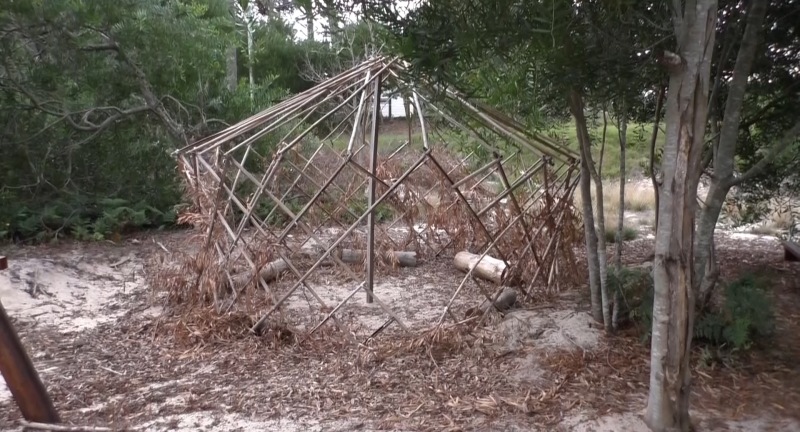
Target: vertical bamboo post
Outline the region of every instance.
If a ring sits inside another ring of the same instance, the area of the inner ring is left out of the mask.
[[[375,76],[373,94],[374,100],[372,117],[371,146],[370,151],[369,168],[370,174],[368,188],[368,207],[372,208],[375,200],[378,150],[379,123],[381,111],[380,101],[382,74]],[[375,209],[371,209],[368,215],[367,220],[368,229],[367,234],[366,292],[367,290],[366,303],[373,303],[372,291],[373,293],[375,254],[375,239],[374,235],[375,227]]]
[[[62,422],[37,372],[25,350],[8,317],[1,302],[0,304],[0,356],[0,373],[4,378],[8,388],[21,411],[26,421],[52,424]],[[6,256],[0,256],[0,270],[5,270],[7,266],[7,260]]]

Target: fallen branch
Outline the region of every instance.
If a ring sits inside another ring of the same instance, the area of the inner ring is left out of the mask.
[[[454,264],[456,268],[464,272],[468,272],[474,268],[473,274],[479,278],[499,284],[503,284],[508,270],[504,262],[500,260],[487,255],[478,262],[480,255],[476,255],[465,251],[463,251],[456,254],[454,258]]]
[[[43,423],[35,422],[29,422],[24,420],[20,420],[20,424],[26,429],[44,430],[48,431],[65,432],[101,432],[112,431],[112,428],[92,426],[79,426]]]

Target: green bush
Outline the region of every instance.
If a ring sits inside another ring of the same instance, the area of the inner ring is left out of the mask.
[[[619,273],[613,268],[609,268],[607,279],[608,288],[611,293],[621,292],[622,296],[621,315],[619,316],[625,317],[625,321],[632,322],[639,324],[643,327],[643,331],[648,335],[652,324],[653,282],[649,269],[641,268],[622,268]]]
[[[638,235],[638,233],[636,229],[629,227],[624,227],[622,233],[622,237],[623,241],[630,241],[636,239]],[[617,231],[616,227],[611,227],[607,226],[605,232],[604,236],[607,243],[612,244],[616,243]]]
[[[769,282],[767,278],[759,277],[752,275],[747,275],[725,286],[723,305],[719,309],[706,314],[696,320],[694,335],[697,340],[706,342],[713,345],[729,347],[734,350],[741,350],[750,348],[755,341],[770,336],[774,329],[774,307],[766,292],[766,287]]]
[[[769,337],[774,331],[774,307],[765,290],[769,279],[750,274],[725,285],[723,293],[725,300],[718,306],[695,319],[694,334],[695,341],[721,348],[737,351],[749,349],[755,341]],[[630,305],[628,317],[641,324],[642,338],[645,342],[650,339],[652,328],[653,293],[653,284],[649,274],[644,274],[626,269],[621,278],[609,271],[609,287],[617,290],[621,286],[626,299]]]

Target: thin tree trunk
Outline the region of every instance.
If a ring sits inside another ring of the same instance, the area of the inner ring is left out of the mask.
[[[314,19],[313,8],[309,5],[308,9],[305,12],[306,18],[306,22],[307,40],[311,41],[315,41],[314,28]]]
[[[714,153],[714,175],[702,209],[697,231],[695,247],[695,279],[698,301],[698,309],[704,310],[713,293],[717,278],[717,268],[713,242],[714,233],[724,201],[730,189],[734,184],[734,161],[741,119],[741,110],[746,92],[747,82],[758,48],[768,0],[755,0],[751,3],[747,16],[747,22],[735,63],[732,77],[727,94],[723,119]]]
[[[669,90],[666,102],[666,139],[662,164],[663,179],[655,244],[653,326],[652,330],[650,385],[645,421],[654,432],[681,431],[688,432],[691,428],[689,412],[689,400],[691,389],[690,356],[695,303],[693,253],[697,190],[700,175],[710,87],[710,67],[714,44],[717,7],[715,0],[697,0],[696,5],[687,3],[685,11],[675,11],[674,19],[678,44],[677,54],[666,52],[663,59],[670,72]]]
[[[234,92],[237,87],[238,76],[237,55],[237,49],[235,45],[234,46],[228,47],[226,51],[226,87],[230,92]]]
[[[598,232],[595,226],[593,207],[591,193],[591,178],[594,167],[590,149],[589,135],[583,110],[583,103],[581,94],[574,90],[569,94],[569,106],[576,123],[576,133],[580,145],[581,159],[581,172],[580,185],[589,276],[589,283],[591,298],[591,307],[593,318],[598,322],[603,323],[605,328],[610,328],[610,311],[607,307],[608,303],[608,296],[605,287],[605,256],[604,239],[598,238]],[[602,203],[602,186],[599,191],[598,203]],[[598,219],[602,218],[602,206],[598,214]]]
[[[583,146],[580,146],[581,153],[580,180],[580,188],[585,235],[585,239],[588,267],[592,317],[597,321],[603,323],[603,316],[602,301],[599,283],[599,263],[597,255],[597,246],[598,240],[594,225],[594,219],[592,206],[591,187],[591,179],[586,158],[583,154]]]
[[[619,124],[618,128],[619,134],[620,156],[620,169],[619,204],[616,239],[615,256],[615,266],[617,278],[620,282],[614,291],[614,296],[612,316],[612,329],[617,330],[619,323],[619,315],[621,307],[622,295],[622,284],[620,279],[622,268],[622,252],[624,239],[623,235],[624,227],[625,201],[626,167],[625,161],[626,157],[627,137],[627,113],[625,103],[623,100],[618,120]]]
[[[226,48],[226,70],[225,81],[227,90],[233,93],[236,89],[238,84],[237,45],[236,43]],[[240,7],[237,0],[230,0],[229,5],[229,9],[234,27],[234,30],[237,25]]]
[[[255,105],[254,97],[255,99],[254,62],[253,58],[254,54],[254,32],[252,20],[245,12],[245,14],[247,37],[248,64],[249,86],[249,93],[251,105],[251,109],[255,109]]]
[[[657,229],[659,216],[658,212],[660,196],[659,191],[659,184],[655,170],[655,150],[656,148],[661,114],[665,92],[665,88],[662,84],[659,88],[655,110],[655,117],[650,145],[649,166],[650,176],[654,194],[655,213],[654,228]]]

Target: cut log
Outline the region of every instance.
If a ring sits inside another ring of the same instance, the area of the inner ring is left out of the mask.
[[[517,295],[516,290],[506,286],[493,304],[495,309],[500,312],[504,312],[510,309],[515,304]],[[474,316],[481,316],[492,307],[492,302],[486,298],[481,305],[476,308],[469,308],[466,313],[466,318]]]
[[[784,257],[785,261],[795,262],[800,261],[800,246],[799,244],[787,241],[782,241],[785,253]]]
[[[396,265],[400,267],[417,267],[417,261],[416,252],[412,251],[391,251],[384,253],[376,253],[377,257],[381,259],[387,264]],[[367,255],[366,250],[342,249],[340,256],[341,260],[346,263],[361,263],[365,262]]]
[[[469,252],[463,251],[456,254],[454,258],[454,264],[456,268],[466,273],[475,268],[473,273],[476,277],[499,284],[503,284],[508,270],[504,262],[498,259],[489,256],[485,256],[479,261],[480,255],[473,254]]]
[[[386,264],[395,265],[402,267],[418,267],[417,253],[413,251],[392,251],[394,252],[376,253],[377,257],[383,260]],[[359,264],[365,262],[367,254],[365,250],[343,248],[332,253],[344,263],[355,264]],[[309,250],[302,250],[297,254],[305,259],[309,259],[316,261],[323,252]],[[335,265],[335,261],[327,257],[321,264],[321,266],[330,266]]]
[[[269,282],[277,278],[280,274],[289,269],[288,263],[286,263],[282,258],[264,265],[258,274],[265,282]],[[234,291],[241,291],[246,285],[252,281],[253,277],[252,271],[249,271],[232,276],[233,288]]]

